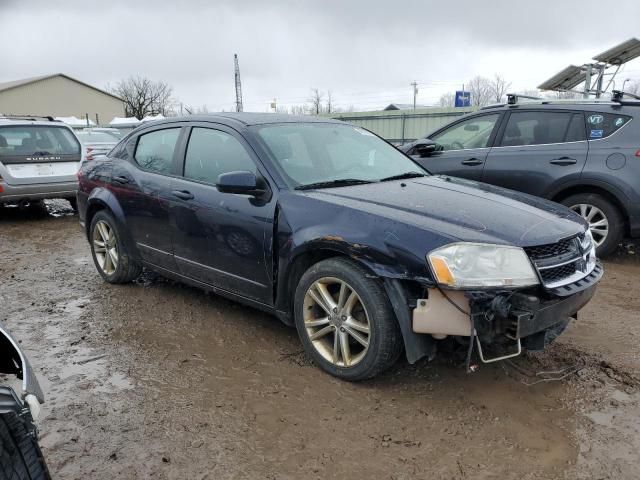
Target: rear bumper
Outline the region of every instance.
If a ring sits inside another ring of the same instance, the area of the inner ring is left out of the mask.
[[[10,185],[4,182],[0,181],[0,203],[6,203],[17,202],[23,200],[33,200],[55,198],[75,198],[78,188],[78,182],[64,182],[18,185]]]

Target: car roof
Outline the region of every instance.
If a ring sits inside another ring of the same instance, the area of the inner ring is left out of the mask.
[[[194,122],[201,122],[234,123],[246,126],[255,125],[275,124],[286,123],[330,123],[343,124],[344,122],[337,120],[310,115],[295,115],[271,113],[230,112],[221,112],[223,113],[203,114],[193,115],[178,117],[171,117],[160,120],[150,122],[143,124],[146,126],[185,121]]]
[[[0,126],[9,126],[30,125],[34,125],[49,126],[69,128],[70,130],[70,127],[62,122],[54,120],[53,121],[45,120],[33,120],[25,118],[16,118],[4,117],[0,116]]]

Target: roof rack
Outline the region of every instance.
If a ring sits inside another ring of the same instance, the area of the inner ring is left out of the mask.
[[[50,116],[27,115],[15,115],[7,114],[9,115],[0,114],[0,119],[3,118],[17,120],[23,120],[36,121],[40,120],[57,121],[54,117]]]
[[[625,96],[629,97],[632,99],[636,100],[640,100],[640,96],[627,92],[626,92],[619,90],[613,90],[612,93],[612,101],[618,103],[622,103],[624,99]]]
[[[530,100],[520,103],[516,101],[508,103],[495,104],[481,107],[481,110],[503,107],[507,105],[511,106],[522,105],[528,105],[567,104],[590,104],[613,105],[621,103],[613,100],[605,99],[551,99],[539,98],[541,99]],[[524,97],[526,98],[532,99],[536,97]],[[524,96],[520,96],[521,99]]]
[[[522,99],[533,100],[543,100],[542,98],[533,96],[524,95],[518,94],[508,93],[507,96],[507,102],[510,106],[511,105],[518,103],[518,100],[522,98]]]

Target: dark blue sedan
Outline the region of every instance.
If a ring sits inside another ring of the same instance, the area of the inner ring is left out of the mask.
[[[84,163],[79,173],[78,209],[98,272],[108,283],[127,283],[139,276],[143,267],[272,313],[289,325],[295,325],[306,352],[324,370],[348,381],[370,378],[392,365],[404,351],[409,363],[434,354],[445,341],[468,346],[468,366],[476,359],[488,362],[519,355],[523,349],[542,349],[561,332],[593,294],[602,272],[586,222],[564,206],[523,194],[466,180],[432,175],[400,151],[367,130],[333,120],[266,114],[216,114],[163,120],[140,127],[123,139],[108,155]]]

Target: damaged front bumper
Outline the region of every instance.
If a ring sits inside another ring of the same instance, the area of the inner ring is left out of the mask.
[[[604,273],[599,263],[589,275],[564,289],[563,294],[541,287],[518,290],[442,290],[438,288],[428,288],[426,298],[417,299],[416,304],[411,313],[412,331],[418,334],[427,334],[437,341],[449,336],[464,337],[475,337],[481,361],[488,362],[516,356],[524,349],[533,350],[542,350],[562,332],[572,318],[577,318],[577,312],[590,301],[595,292],[596,286]]]

